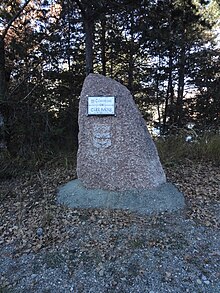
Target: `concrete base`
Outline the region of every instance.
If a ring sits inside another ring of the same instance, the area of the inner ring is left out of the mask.
[[[185,204],[183,194],[179,192],[177,188],[173,184],[169,183],[165,183],[156,188],[145,190],[132,190],[120,192],[111,191],[96,189],[86,189],[82,184],[80,180],[76,179],[60,187],[58,191],[58,195],[57,200],[59,204],[63,204],[69,207],[76,208],[95,208],[118,209],[128,210],[141,213],[142,214],[148,214],[157,213],[165,211],[170,211],[168,212],[176,211],[183,208]]]

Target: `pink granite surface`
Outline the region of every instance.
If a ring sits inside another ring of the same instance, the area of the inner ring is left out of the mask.
[[[77,157],[77,176],[86,188],[120,191],[136,189],[148,189],[156,187],[165,182],[166,178],[160,162],[156,148],[146,127],[145,122],[136,106],[132,97],[128,89],[119,83],[109,78],[96,74],[90,74],[85,80],[83,86],[80,99],[79,114],[79,147]],[[87,116],[87,104],[88,96],[116,96],[116,116]]]

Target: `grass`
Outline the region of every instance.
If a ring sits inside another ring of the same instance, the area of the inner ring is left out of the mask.
[[[6,287],[4,286],[3,288],[0,284],[0,293],[12,293],[12,291]]]
[[[49,151],[44,153],[30,153],[26,156],[11,156],[9,152],[5,151],[0,154],[0,179],[8,179],[17,177],[21,175],[28,174],[38,171],[44,168],[57,167],[63,167],[68,168],[76,166],[76,150],[73,150],[73,152],[63,152],[57,153]]]
[[[186,142],[186,133],[183,133],[177,136],[171,135],[164,138],[157,138],[156,143],[161,160],[164,165],[170,166],[171,164],[181,163],[186,160],[211,162],[216,165],[220,165],[220,134],[206,133],[200,136],[194,136],[194,140],[191,142]],[[76,156],[77,150],[75,149],[71,152],[61,152],[54,152],[49,150],[43,153],[39,151],[30,153],[25,156],[20,156],[12,157],[7,150],[0,152],[0,179],[8,179],[17,177],[26,174],[30,174],[44,168],[56,167],[75,168],[76,164]]]
[[[129,241],[129,246],[133,249],[140,249],[144,247],[145,246],[145,242],[144,240],[140,238],[135,238],[137,239],[133,239]]]
[[[64,262],[64,258],[61,253],[57,252],[50,252],[46,254],[44,258],[44,262],[46,263],[47,268],[51,268],[53,269],[62,267],[62,266]]]
[[[216,165],[220,165],[220,134],[207,134],[209,135],[204,135],[195,139],[191,142],[186,142],[185,137],[183,136],[171,136],[164,139],[157,139],[156,143],[161,161],[166,165],[170,165],[182,162],[186,160],[211,162]]]

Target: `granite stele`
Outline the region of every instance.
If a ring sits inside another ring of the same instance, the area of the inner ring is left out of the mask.
[[[85,80],[83,86],[80,99],[79,110],[79,147],[77,157],[77,175],[78,179],[72,181],[61,187],[58,192],[58,202],[76,208],[98,208],[127,209],[144,213],[149,213],[165,211],[173,211],[184,207],[184,200],[183,196],[174,185],[166,182],[166,177],[160,162],[156,147],[147,129],[146,124],[133,100],[131,94],[127,88],[114,80],[98,74],[90,74]]]

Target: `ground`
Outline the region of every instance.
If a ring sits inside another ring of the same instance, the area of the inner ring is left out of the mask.
[[[219,167],[210,163],[185,161],[184,163],[165,166],[168,180],[174,183],[184,194],[186,202],[186,208],[176,213],[163,213],[155,215],[139,215],[128,211],[93,209],[71,209],[56,205],[56,191],[58,186],[75,178],[75,168],[71,166],[53,168],[49,167],[14,178],[3,180],[0,184],[0,288],[0,292],[101,292],[159,292],[209,292],[214,293],[220,292],[220,235],[219,231],[220,209],[220,176]]]

